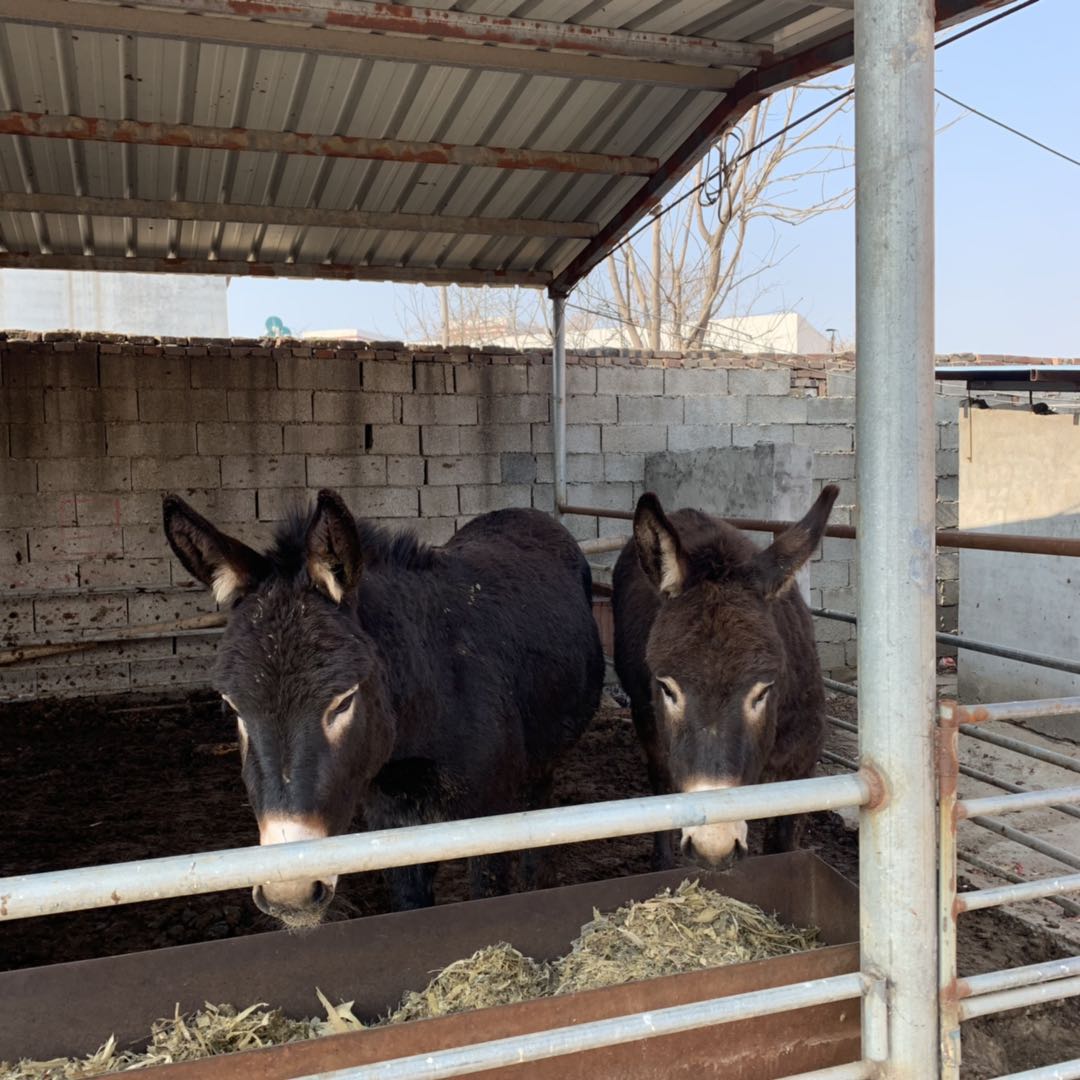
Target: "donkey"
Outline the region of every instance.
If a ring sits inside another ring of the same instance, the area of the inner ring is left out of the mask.
[[[656,794],[718,789],[811,776],[824,741],[824,691],[810,613],[794,583],[796,573],[818,546],[839,489],[829,484],[803,519],[786,530],[766,550],[759,550],[727,522],[689,508],[666,515],[654,493],[643,494],[636,507],[632,538],[620,554],[612,576],[616,671],[630,698],[634,724],[647,758],[650,781]],[[748,848],[746,822],[713,824],[682,829],[680,845],[683,855],[723,869]],[[784,817],[769,821],[764,845],[767,854],[796,848],[801,832],[802,818]],[[659,868],[675,862],[674,833],[657,834],[654,861]]]
[[[353,517],[338,494],[324,489],[312,509],[283,522],[265,555],[222,533],[176,496],[164,498],[164,533],[181,564],[231,611],[215,662],[214,683],[236,718],[244,779],[264,845],[347,833],[358,808],[368,828],[380,829],[535,808],[548,804],[556,760],[576,742],[600,703],[605,663],[591,607],[591,574],[579,547],[567,530],[541,511],[509,508],[475,518],[442,547],[425,546],[410,533],[395,535]],[[259,884],[252,892],[257,907],[293,928],[317,925],[333,897],[337,880],[296,880]],[[433,905],[435,863],[386,871],[394,907],[398,910]],[[514,861],[501,855],[469,860],[473,897],[506,892]]]

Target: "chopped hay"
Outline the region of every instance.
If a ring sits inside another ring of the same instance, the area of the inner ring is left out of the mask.
[[[447,966],[421,991],[407,992],[398,1008],[378,1023],[382,1026],[622,984],[633,981],[791,954],[820,947],[817,931],[789,927],[755,907],[685,880],[673,894],[669,889],[649,900],[629,904],[607,915],[595,911],[567,955],[551,964],[534,960],[505,943],[490,946]],[[93,1054],[81,1060],[22,1061],[13,1066],[0,1062],[0,1080],[81,1080],[111,1072],[135,1070],[363,1029],[365,1025],[352,1013],[353,1001],[335,1006],[316,988],[326,1019],[293,1020],[261,1003],[242,1009],[209,1003],[197,1013],[155,1021],[145,1051],[118,1050],[112,1037]]]
[[[423,991],[406,993],[399,1008],[388,1016],[384,1023],[393,1024],[448,1015],[459,1012],[517,1003],[551,995],[554,980],[551,965],[533,960],[505,942],[476,951],[471,957],[451,963],[438,974]]]

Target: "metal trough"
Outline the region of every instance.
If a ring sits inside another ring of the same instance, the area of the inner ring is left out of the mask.
[[[329,924],[306,936],[271,933],[121,956],[0,973],[0,993],[5,1015],[0,1031],[0,1059],[86,1054],[114,1033],[121,1045],[139,1044],[156,1018],[197,1008],[207,1001],[243,1006],[266,1001],[296,1016],[317,1014],[316,985],[332,1000],[353,1000],[357,1016],[375,1016],[396,1004],[404,990],[422,988],[435,970],[486,945],[507,940],[527,954],[548,960],[564,953],[594,909],[610,910],[692,877],[731,896],[760,905],[791,924],[819,926],[828,948],[778,959],[709,970],[472,1013],[154,1069],[169,1080],[241,1076],[255,1080],[276,1080],[599,1019],[858,971],[858,890],[810,853],[800,852],[746,860],[727,875],[678,870]],[[860,1003],[849,1001],[563,1057],[483,1074],[494,1078],[527,1077],[548,1080],[616,1076],[630,1080],[651,1080],[682,1073],[745,1080],[765,1080],[859,1060]]]

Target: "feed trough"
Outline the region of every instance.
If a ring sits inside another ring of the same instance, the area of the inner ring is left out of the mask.
[[[113,1033],[120,1045],[144,1041],[155,1019],[222,1001],[242,1007],[261,1000],[299,1017],[316,1013],[315,987],[331,1001],[352,1000],[355,1016],[372,1019],[392,1009],[406,990],[424,988],[433,971],[500,940],[541,961],[562,956],[592,916],[676,887],[689,876],[706,887],[773,912],[786,924],[819,928],[823,948],[768,960],[709,969],[399,1025],[355,1032],[151,1070],[169,1079],[240,1076],[275,1080],[564,1026],[858,971],[858,906],[856,889],[810,853],[798,852],[746,860],[728,874],[677,870],[328,924],[307,937],[274,933],[0,974],[0,998],[7,1004],[0,1039],[0,1060],[87,1054]],[[614,1076],[637,1080],[687,1074],[763,1080],[859,1060],[859,1002],[847,1001],[677,1035],[661,1037],[485,1073],[543,1078]]]

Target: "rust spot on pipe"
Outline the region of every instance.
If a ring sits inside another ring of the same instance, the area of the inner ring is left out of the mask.
[[[0,895],[0,917],[6,917],[8,914],[8,903],[11,894]]]
[[[868,785],[869,797],[863,808],[869,810],[877,810],[883,808],[888,802],[888,787],[883,775],[873,763],[864,759],[860,766],[859,774]]]
[[[110,899],[111,898],[114,904],[121,904],[121,897],[115,889],[110,895]]]

